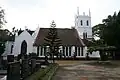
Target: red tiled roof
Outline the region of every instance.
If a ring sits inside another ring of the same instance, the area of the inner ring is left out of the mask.
[[[78,34],[76,29],[60,28],[57,28],[58,35],[61,40],[62,45],[61,43],[61,45],[66,46],[84,46],[84,44],[80,38]],[[39,46],[43,45],[45,41],[44,42],[44,38],[47,36],[49,29],[50,28],[40,28],[40,29],[37,36],[35,41],[33,45],[34,46]]]

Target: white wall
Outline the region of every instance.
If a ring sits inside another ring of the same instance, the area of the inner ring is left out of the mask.
[[[72,46],[71,49],[71,56],[74,56],[75,48],[75,46]]]
[[[37,53],[37,47],[33,46],[33,50],[32,51],[33,53]]]
[[[91,27],[91,17],[86,15],[79,15],[75,17],[75,26],[77,27]],[[88,20],[89,25],[87,26],[86,20],[87,21]],[[81,25],[81,24],[81,19],[83,23],[83,25]]]
[[[34,40],[32,36],[25,30],[20,34],[20,35],[15,37],[14,47],[13,48],[13,53],[11,54],[14,54],[16,56],[21,53],[21,45],[24,40],[27,42],[27,54],[31,53],[32,51],[33,53],[33,42]]]
[[[35,40],[39,32],[40,28],[38,26],[35,31],[32,35],[32,36],[34,39]]]
[[[99,51],[96,51],[92,52],[93,53],[89,56],[93,58],[95,58],[93,57],[100,58]]]
[[[83,47],[83,56],[81,56],[82,53],[81,53],[81,47],[80,47],[80,56],[76,56],[76,57],[85,57],[86,49],[85,47]],[[72,48],[71,48],[71,56],[73,56],[75,51],[75,46],[72,46]],[[78,49],[77,49],[77,54],[78,54]],[[77,47],[78,48],[78,47]]]
[[[33,34],[32,33],[33,42],[34,44],[34,40],[35,41],[40,29],[38,26]],[[37,53],[37,47],[35,46],[33,46],[33,52],[36,53]],[[39,47],[39,49],[40,49],[40,48]]]
[[[86,53],[87,53],[87,47],[83,47],[83,56],[81,55],[82,53],[81,53],[81,47],[80,47],[80,56],[76,56],[77,58],[86,58]],[[91,58],[98,58],[101,57],[99,56],[99,52],[97,51],[97,52],[94,52],[92,54],[89,54],[89,55]],[[73,57],[74,56],[74,52],[75,52],[75,46],[73,46],[71,47],[71,56],[69,56],[69,49],[68,49],[68,56],[65,57]],[[44,57],[43,55],[40,55],[41,52],[41,48],[39,47],[39,57]],[[62,46],[60,46],[60,49],[59,52],[60,52],[61,49],[63,51]],[[37,50],[35,46],[35,51],[37,52]],[[78,51],[77,51],[77,54],[78,54]],[[66,55],[66,52],[64,54]],[[77,47],[78,48],[78,47]],[[66,49],[66,48],[65,49]],[[65,50],[66,51],[66,50]]]
[[[91,21],[91,17],[87,15],[76,15],[75,20],[75,27],[77,30],[80,36],[80,38],[84,39],[83,38],[83,32],[87,32],[87,36],[88,38],[92,38],[92,32]],[[87,19],[89,24],[88,27],[86,21],[87,23],[87,21]],[[81,24],[81,19],[83,23],[83,25],[81,25]]]
[[[96,51],[92,52],[93,53],[88,55],[92,58],[100,58],[99,51]],[[85,57],[87,52],[87,47],[85,47]]]
[[[83,38],[83,32],[87,32],[87,38],[92,38],[92,28],[90,27],[78,27],[77,30],[79,34],[80,38],[84,39]]]

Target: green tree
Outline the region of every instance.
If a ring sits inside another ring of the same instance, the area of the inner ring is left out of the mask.
[[[1,56],[4,52],[5,50],[4,51],[5,47],[5,42],[0,42],[0,58]]]
[[[0,6],[0,28],[4,27],[2,26],[5,25],[6,21],[5,19],[5,15],[4,8],[3,10]]]
[[[11,32],[7,29],[0,29],[0,41],[3,42],[9,41],[13,41],[13,36]]]
[[[5,14],[4,9],[3,10],[0,6],[0,56],[1,58],[1,54],[4,52],[5,46],[5,41],[10,38],[6,35],[8,35],[8,30],[7,29],[3,30],[1,29],[3,26],[3,24],[4,26],[6,22],[4,16],[5,18]]]
[[[115,12],[113,16],[109,15],[108,18],[103,20],[103,24],[105,25],[104,30],[104,34],[103,32],[104,37],[103,38],[106,43],[111,46],[117,46],[115,47],[120,48],[120,18],[119,20],[120,16],[120,11],[116,16],[116,14]]]
[[[12,33],[7,29],[0,29],[0,57],[1,55],[4,51],[5,47],[5,42],[8,41],[13,41],[14,39]]]
[[[103,39],[103,33],[105,25],[103,24],[99,24],[97,25],[96,25],[93,27],[92,28],[93,37],[97,37],[101,39]]]
[[[52,23],[49,29],[48,34],[44,39],[45,41],[45,46],[49,46],[49,50],[50,50],[49,54],[53,60],[53,64],[55,61],[54,56],[55,56],[57,52],[58,54],[59,47],[61,43],[59,42],[61,41],[59,37],[58,36],[58,35],[55,22],[53,20]]]
[[[99,24],[95,26],[91,29],[93,29],[93,36],[95,37],[99,37],[100,38],[100,42],[101,40],[103,44],[104,43],[106,45],[111,46],[115,46],[116,48],[120,48],[120,13],[119,11],[117,15],[115,12],[113,16],[109,15],[106,19],[103,19],[102,24]]]
[[[116,47],[112,46],[93,46],[88,48],[88,52],[92,53],[94,51],[99,51],[100,59],[101,60],[103,61],[108,60],[109,53],[110,55],[112,50],[112,52],[116,50]],[[106,55],[106,53],[107,53],[107,54]]]
[[[112,15],[110,15],[105,19],[103,19],[102,23],[97,25],[92,28],[93,32],[93,36],[95,37],[99,37],[101,39],[97,40],[94,40],[92,44],[94,45],[88,49],[89,52],[97,50],[101,52],[100,53],[101,59],[104,59],[104,54],[105,56],[106,51],[112,51],[111,53],[113,54],[113,51],[117,51],[119,52],[120,50],[120,13],[119,11],[117,15],[116,12]]]

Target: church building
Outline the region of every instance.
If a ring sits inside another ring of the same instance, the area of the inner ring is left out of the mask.
[[[89,9],[89,15],[86,15],[84,11],[82,16],[81,14],[80,16],[79,12],[79,8],[77,8],[77,15],[75,17],[75,30],[76,28],[78,32],[81,39],[85,38],[90,39],[92,39],[93,38],[92,33],[91,20],[91,13]],[[85,36],[84,37],[84,35],[85,35]]]
[[[64,56],[67,58],[69,58],[73,57],[74,54],[76,57],[77,58],[84,58],[86,57],[87,49],[87,42],[91,40],[93,38],[92,34],[91,19],[91,14],[89,10],[89,15],[86,15],[84,12],[83,15],[80,15],[79,13],[79,9],[78,7],[77,13],[75,17],[75,26],[71,28],[57,28],[58,34],[59,38],[60,36],[61,42],[63,44],[61,44],[59,52]],[[27,54],[31,53],[35,53],[40,57],[45,57],[45,53],[46,53],[48,49],[47,49],[48,47],[43,46],[44,42],[44,37],[47,35],[49,28],[38,28],[34,31],[30,31],[26,29],[26,30],[19,32],[18,33],[15,38],[15,40],[16,41],[12,42],[11,46],[7,47],[6,46],[6,50],[8,49],[13,51],[9,51],[12,53],[7,54],[6,51],[4,52],[2,56],[5,57],[10,54],[13,55],[18,56],[16,55],[25,53]],[[94,52],[91,54],[89,54],[90,57],[95,58],[99,58],[100,56],[99,57],[99,52]]]

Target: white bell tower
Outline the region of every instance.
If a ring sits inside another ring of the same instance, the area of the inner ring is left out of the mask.
[[[89,39],[93,38],[92,37],[92,33],[91,20],[91,13],[89,8],[89,15],[86,15],[84,11],[83,14],[84,15],[79,15],[79,6],[77,9],[77,15],[75,17],[75,27],[77,30],[79,34],[80,38],[84,39],[82,38],[84,38],[83,34],[85,33],[86,34],[86,38]]]

